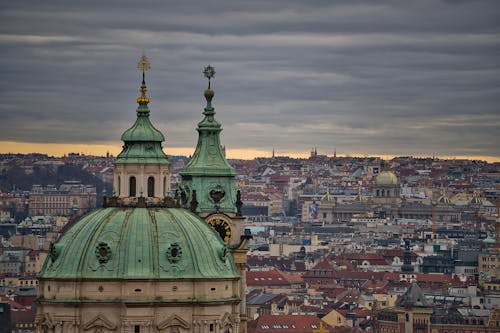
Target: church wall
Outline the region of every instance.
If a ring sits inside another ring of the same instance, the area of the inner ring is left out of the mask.
[[[231,304],[216,304],[201,306],[197,304],[185,305],[170,305],[166,306],[158,304],[153,305],[149,304],[143,305],[128,303],[94,303],[90,302],[83,304],[55,304],[43,305],[37,319],[39,323],[46,322],[49,333],[98,332],[107,333],[111,332],[134,333],[134,327],[139,326],[141,333],[154,333],[173,332],[192,332],[206,333],[211,332],[223,332],[224,327],[236,329],[238,325],[238,314],[232,311],[236,308]],[[209,331],[212,326],[213,331]]]
[[[235,212],[236,193],[234,189],[234,177],[209,177],[193,176],[191,181],[187,181],[183,180],[182,184],[191,190],[196,190],[197,200],[199,203],[198,210],[202,212],[215,212],[215,202],[211,199],[209,194],[211,190],[216,189],[218,184],[224,190],[225,194],[224,196],[218,204],[220,211],[225,212]],[[191,198],[191,193],[189,193],[188,202],[189,205]]]
[[[153,300],[158,302],[170,300],[183,300],[190,299],[205,300],[240,297],[239,281],[231,279],[206,280],[196,279],[198,280],[156,281],[152,280],[148,281],[141,280],[133,281],[122,281],[118,280],[114,281],[68,281],[60,280],[56,281],[44,280],[40,281],[40,296],[50,300],[58,299],[63,300],[94,299],[92,300]]]
[[[148,177],[152,176],[155,180],[154,193],[155,197],[162,198],[170,193],[170,172],[168,164],[136,164],[132,163],[128,164],[119,164],[115,164],[114,189],[118,197],[128,197],[130,192],[129,179],[132,175],[136,177],[136,190],[137,196],[140,196],[141,190],[145,198],[147,195],[147,183]],[[166,181],[164,181],[163,177],[166,177]]]

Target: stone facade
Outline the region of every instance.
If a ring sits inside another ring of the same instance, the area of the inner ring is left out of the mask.
[[[237,279],[224,279],[218,280],[208,279],[204,281],[167,281],[159,280],[113,281],[42,281],[40,285],[40,309],[37,316],[37,333],[96,332],[164,333],[177,332],[182,333],[187,332],[200,333],[211,332],[218,333],[239,332],[239,314],[234,312],[235,306],[240,300],[236,297],[239,288]]]
[[[57,189],[55,186],[46,186],[34,185],[30,191],[29,208],[29,213],[31,216],[40,215],[68,216],[78,214],[82,214],[96,208],[96,199],[97,195],[95,186],[85,185],[78,182],[67,181]]]
[[[121,163],[115,163],[115,173],[113,185],[118,197],[129,197],[140,196],[162,198],[169,195],[170,189],[170,175],[169,164],[159,164],[155,163],[151,164],[143,164],[133,163],[129,164]],[[132,182],[132,176],[136,180]],[[133,189],[130,187],[135,184]]]

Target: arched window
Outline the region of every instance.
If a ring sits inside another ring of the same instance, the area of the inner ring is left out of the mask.
[[[154,197],[155,189],[154,190],[155,183],[154,178],[155,177],[151,176],[149,177],[148,178],[147,187],[147,191],[148,197]]]
[[[166,181],[166,176],[164,176],[163,179],[163,195],[164,197],[167,196],[167,192]]]
[[[131,197],[135,197],[136,195],[136,180],[135,176],[131,176],[129,180],[129,196]]]

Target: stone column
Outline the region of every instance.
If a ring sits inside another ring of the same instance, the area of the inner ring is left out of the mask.
[[[141,164],[140,167],[140,175],[138,181],[138,191],[136,196],[139,197],[141,196],[141,192],[144,197],[147,197],[147,181],[145,173],[145,169],[144,164]]]

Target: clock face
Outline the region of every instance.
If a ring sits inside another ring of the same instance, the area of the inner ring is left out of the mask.
[[[217,216],[213,216],[215,217],[210,217],[207,221],[208,225],[210,225],[219,235],[223,241],[227,243],[230,240],[231,236],[231,230],[230,226],[228,222],[225,218]]]

